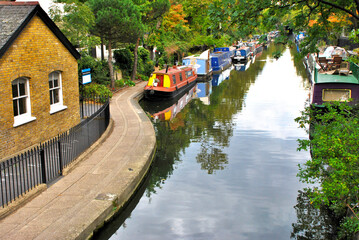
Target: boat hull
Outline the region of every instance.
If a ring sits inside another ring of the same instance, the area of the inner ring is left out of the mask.
[[[153,89],[145,89],[144,92],[144,97],[149,100],[154,101],[158,101],[166,99],[174,99],[180,95],[187,91],[191,88],[196,84],[196,80],[190,82],[182,87],[177,89],[173,91],[164,91]]]
[[[311,104],[317,107],[321,107],[324,103],[329,101],[324,101],[327,97],[326,95],[332,94],[333,101],[349,101],[351,98],[352,100],[349,104],[354,104],[358,103],[359,97],[359,85],[355,84],[337,83],[324,83],[320,84],[316,84],[312,85],[312,93]]]

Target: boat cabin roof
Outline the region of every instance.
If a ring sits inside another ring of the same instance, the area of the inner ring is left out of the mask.
[[[155,71],[154,74],[168,74],[168,75],[177,73],[179,72],[192,70],[192,67],[190,66],[172,66],[174,67],[169,67],[166,73],[166,69],[162,69],[158,71]]]
[[[347,75],[349,76],[341,75],[323,74],[318,73],[317,79],[316,83],[342,83],[355,84],[359,84],[359,82],[357,78],[351,74]]]

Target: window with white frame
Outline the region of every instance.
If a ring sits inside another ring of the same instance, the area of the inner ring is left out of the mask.
[[[67,107],[63,105],[62,87],[61,76],[61,72],[57,71],[55,71],[49,74],[49,83],[50,103],[50,112],[51,114],[62,110],[67,108]]]
[[[14,127],[24,124],[31,121],[35,120],[36,118],[31,116],[31,106],[30,102],[29,85],[29,80],[26,78],[21,77],[12,81],[12,87],[13,103],[14,123]]]

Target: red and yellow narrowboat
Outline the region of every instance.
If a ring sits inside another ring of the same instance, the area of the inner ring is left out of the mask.
[[[148,83],[145,87],[144,92],[145,98],[152,100],[171,99],[175,98],[180,94],[188,90],[196,84],[197,75],[195,69],[191,66],[175,66],[153,72],[149,79]]]

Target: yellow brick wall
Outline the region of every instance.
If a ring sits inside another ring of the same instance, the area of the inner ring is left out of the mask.
[[[0,159],[4,159],[11,155],[18,153],[24,149],[49,139],[57,135],[66,131],[80,122],[79,103],[78,96],[79,92],[78,85],[78,66],[76,60],[60,41],[44,23],[39,17],[35,16],[29,23],[7,51],[0,59]],[[14,121],[12,97],[12,87],[11,82],[19,77],[25,77],[29,78],[29,85],[31,104],[31,114],[36,120],[17,127],[13,127]],[[62,78],[63,104],[69,108],[50,115],[50,107],[48,75],[54,71],[61,71]]]

